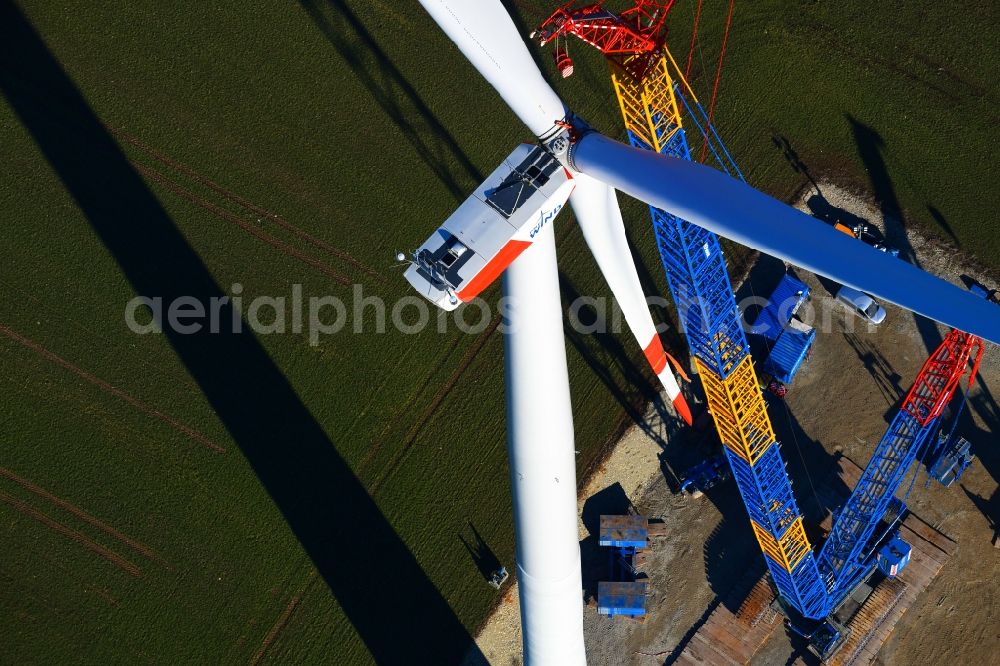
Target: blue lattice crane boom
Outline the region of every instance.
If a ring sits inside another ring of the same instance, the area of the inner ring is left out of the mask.
[[[832,605],[835,576],[823,576],[806,533],[758,382],[716,233],[943,323],[1000,343],[1000,310],[952,284],[852,240],[823,223],[715,169],[692,162],[678,107],[688,106],[677,83],[685,80],[666,48],[636,39],[641,51],[630,53],[609,46],[608,60],[631,146],[612,140],[590,127],[570,110],[541,75],[502,3],[477,0],[420,0],[435,21],[538,139],[542,151],[562,166],[567,179],[596,182],[608,193],[612,187],[650,205],[658,248],[722,444],[772,578],[781,596],[807,619],[825,621]],[[568,644],[582,657],[582,628],[578,622],[580,566],[574,527],[557,533],[537,518],[543,508],[568,526],[573,508],[544,460],[532,458],[531,474],[511,474],[515,490],[526,488],[518,510],[518,565],[525,571],[520,589],[525,654],[552,654],[553,664],[579,660],[555,660]],[[556,292],[550,289],[556,274],[554,244],[538,248],[526,269],[508,273],[510,288],[524,294],[546,282],[544,307],[535,306],[526,321],[545,321],[531,332],[549,342],[553,364],[562,356],[551,332],[558,329]],[[515,397],[528,395],[528,376],[550,381],[546,362],[524,362],[532,345],[521,335],[511,349]],[[546,400],[511,400],[509,410],[531,437],[540,437],[551,417],[536,407]],[[650,22],[622,20],[617,23],[639,36]],[[711,112],[702,115],[706,139],[718,138],[711,126]],[[878,513],[877,501],[860,514],[859,526]],[[561,378],[545,390],[569,398]],[[859,527],[843,539],[853,547],[864,533]],[[564,478],[571,477],[572,456],[563,456]],[[648,0],[631,0],[636,7],[668,6]],[[561,437],[560,452],[570,451],[571,434]],[[881,498],[893,485],[886,481],[872,496]],[[542,217],[529,234],[541,229],[554,213]],[[525,446],[516,451],[548,451],[553,447]],[[561,432],[570,433],[569,418],[560,416]],[[552,543],[559,557],[543,548]],[[532,439],[515,434],[514,443]],[[615,20],[601,24],[614,31]]]
[[[651,205],[649,210],[664,270],[717,430],[771,577],[782,596],[806,618],[824,618],[827,611],[827,587],[818,569],[791,486],[756,375],[718,235],[660,207]],[[543,23],[535,35],[543,42],[555,42],[561,36],[572,35],[602,51],[609,63],[612,81],[630,144],[636,148],[685,161],[693,161],[682,120],[682,107],[704,139],[722,169],[735,178],[744,179],[662,40],[657,23],[637,24],[595,5],[575,6],[571,3],[559,9]],[[631,37],[638,29],[643,40]],[[626,43],[634,45],[630,51],[621,47]],[[557,47],[557,65],[561,66]]]
[[[982,339],[953,329],[923,366],[901,407],[881,440],[849,499],[840,512],[818,556],[819,569],[830,582],[829,594],[832,605],[836,605],[872,567],[870,542],[912,464],[928,442],[928,437],[937,432],[943,410],[951,401],[965,373],[969,371],[968,387],[974,382],[983,351]]]
[[[652,205],[650,212],[667,279],[735,479],[778,593],[793,613],[807,620],[824,620],[876,564],[878,548],[892,539],[877,531],[891,509],[902,513],[906,505],[891,503],[909,469],[938,425],[943,411],[972,360],[971,386],[982,351],[982,339],[954,329],[924,366],[902,406],[875,451],[856,488],[837,517],[832,532],[819,554],[814,552],[805,534],[779,447],[769,421],[749,354],[716,235]],[[601,51],[609,61],[612,81],[631,145],[635,147],[686,160],[692,159],[681,117],[682,108],[698,130],[723,171],[743,181],[743,176],[659,35],[660,23],[638,24],[597,4],[567,3],[546,20],[535,34],[542,43],[557,43],[557,65],[567,75],[557,39],[571,34]]]

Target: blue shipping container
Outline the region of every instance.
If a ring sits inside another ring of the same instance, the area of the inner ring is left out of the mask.
[[[764,365],[764,371],[784,384],[789,384],[805,360],[816,336],[816,331],[795,320],[777,339]]]
[[[777,341],[802,303],[807,299],[810,293],[810,288],[804,283],[793,276],[786,273],[769,298],[767,304],[760,312],[750,330],[772,342]]]

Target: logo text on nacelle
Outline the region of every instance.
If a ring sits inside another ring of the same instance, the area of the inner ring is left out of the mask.
[[[543,226],[557,214],[562,209],[562,204],[558,205],[551,211],[546,213],[544,210],[540,212],[540,218],[538,223],[534,226],[529,235],[533,239]]]

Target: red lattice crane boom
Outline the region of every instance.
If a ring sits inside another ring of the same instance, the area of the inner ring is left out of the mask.
[[[675,0],[633,0],[630,7],[616,14],[604,8],[604,2],[582,4],[576,1],[569,2],[553,12],[534,35],[544,45],[563,36],[572,35],[591,45],[607,56],[625,56],[655,52],[662,44],[662,27],[667,14]],[[557,40],[555,54],[556,64],[564,78],[573,72],[573,64],[565,47],[560,45]]]
[[[915,417],[922,425],[926,425],[938,417],[951,399],[971,361],[972,367],[968,382],[970,386],[974,383],[983,352],[983,344],[981,339],[957,330],[952,330],[932,356],[926,362],[901,408]]]

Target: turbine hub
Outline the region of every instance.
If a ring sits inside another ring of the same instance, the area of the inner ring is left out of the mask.
[[[567,112],[564,119],[556,121],[550,131],[538,138],[543,148],[565,167],[576,170],[573,161],[573,152],[575,144],[587,134],[595,131],[587,122],[572,112]]]

